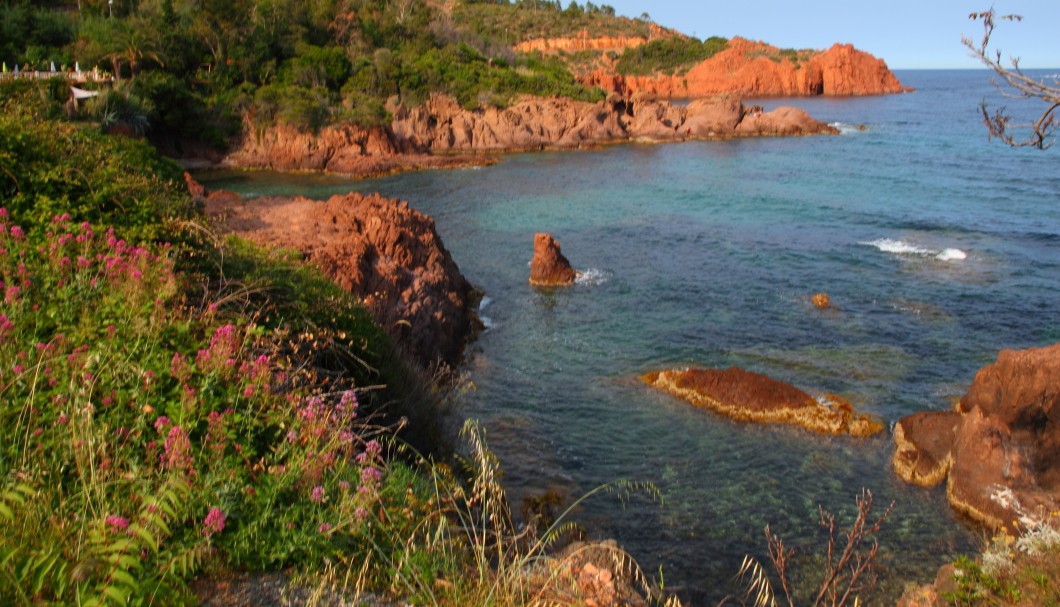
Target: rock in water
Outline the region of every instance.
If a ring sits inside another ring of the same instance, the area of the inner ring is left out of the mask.
[[[1060,343],[1047,347],[1016,351],[1003,349],[994,364],[986,366],[977,373],[969,389],[952,412],[920,412],[901,418],[895,429],[896,452],[893,459],[895,472],[906,481],[929,487],[947,479],[947,497],[954,508],[992,529],[1006,528],[1011,531],[1060,508]]]
[[[566,258],[561,252],[559,243],[548,233],[536,233],[534,244],[534,255],[531,265],[530,284],[534,286],[564,286],[573,284],[576,276],[575,272]]]
[[[737,420],[765,423],[786,423],[829,434],[847,434],[857,437],[871,436],[883,430],[882,422],[867,415],[856,412],[848,402],[834,395],[827,395],[817,398],[793,386],[761,374],[732,367],[726,370],[704,369],[666,370],[645,374],[640,378],[647,384],[675,395],[699,407],[703,407]]]
[[[371,194],[350,193],[344,196],[334,196],[324,203],[299,197],[266,197],[244,202],[207,198],[206,209],[209,215],[224,219],[224,229],[261,244],[297,249],[341,286],[360,298],[376,320],[414,360],[428,370],[443,365],[455,366],[461,358],[464,345],[474,332],[475,322],[472,312],[473,288],[463,276],[436,232],[432,218],[408,207],[406,202]]]
[[[821,309],[825,309],[830,307],[830,297],[826,293],[820,292],[822,293],[817,293],[811,296],[811,301],[815,307]]]

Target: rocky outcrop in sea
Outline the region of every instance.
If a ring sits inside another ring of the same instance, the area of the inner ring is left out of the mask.
[[[1023,529],[1060,508],[1060,343],[1049,347],[1001,351],[996,362],[983,368],[976,374],[971,386],[952,411],[926,411],[903,417],[894,429],[895,444],[894,468],[898,476],[911,483],[930,487],[946,481],[946,493],[952,507],[989,528],[1016,531]]]

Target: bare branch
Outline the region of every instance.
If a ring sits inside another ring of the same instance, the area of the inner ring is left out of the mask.
[[[1010,66],[1003,65],[1001,50],[989,51],[990,40],[998,20],[1021,21],[1022,17],[1018,15],[998,15],[992,7],[989,11],[971,13],[968,18],[982,21],[984,30],[982,39],[978,44],[968,36],[962,37],[962,43],[979,59],[1000,77],[1001,81],[992,82],[1005,96],[1019,98],[1038,99],[1047,103],[1048,107],[1034,123],[1020,124],[1014,123],[1003,107],[992,114],[984,101],[981,108],[989,136],[998,138],[1010,146],[1030,146],[1045,150],[1052,145],[1052,135],[1058,125],[1054,113],[1060,105],[1060,87],[1054,79],[1051,83],[1027,75],[1020,69],[1018,57],[1010,59]],[[1031,134],[1025,137],[1021,133],[1013,135],[1012,130],[1029,130]]]

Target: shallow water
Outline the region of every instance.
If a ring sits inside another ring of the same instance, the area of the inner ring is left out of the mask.
[[[994,96],[985,72],[917,71],[898,74],[917,93],[873,98],[757,101],[769,107],[791,103],[843,128],[842,136],[615,146],[596,151],[515,155],[487,168],[411,174],[369,181],[262,173],[203,175],[205,183],[253,194],[296,193],[320,198],[354,189],[400,197],[435,218],[441,236],[466,276],[488,296],[481,313],[490,327],[471,348],[467,371],[476,388],[460,404],[460,415],[482,419],[514,499],[553,488],[577,496],[603,483],[623,479],[655,483],[664,500],[595,498],[575,516],[595,533],[616,537],[650,573],[663,566],[667,586],[699,604],[712,604],[735,588],[731,579],[745,554],[764,557],[764,524],[802,549],[802,564],[814,568],[812,553],[823,547],[817,505],[849,516],[860,488],[872,489],[879,505],[896,502],[881,538],[881,603],[895,598],[905,581],[932,579],[938,565],[975,546],[976,532],[952,514],[941,491],[906,486],[890,472],[890,435],[868,440],[824,437],[794,429],[737,424],[645,388],[635,378],[650,369],[688,365],[736,365],[803,386],[839,394],[889,422],[917,410],[947,408],[999,349],[1042,345],[1060,340],[1060,186],[1056,151],[1014,150],[986,140],[977,112],[980,99]],[[567,290],[534,290],[526,284],[536,231],[551,231],[585,279]],[[808,297],[819,290],[829,293],[834,309],[816,310]]]

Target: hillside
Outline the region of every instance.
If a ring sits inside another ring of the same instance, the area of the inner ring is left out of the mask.
[[[343,0],[319,2],[248,0],[170,0],[110,5],[59,0],[42,4],[11,0],[0,14],[0,60],[23,71],[56,69],[79,81],[90,70],[102,70],[104,83],[82,83],[106,93],[67,111],[74,116],[99,119],[127,132],[146,134],[157,146],[173,156],[202,155],[204,148],[221,148],[243,135],[247,115],[258,128],[280,123],[313,134],[330,125],[355,124],[365,127],[390,125],[394,106],[416,107],[438,92],[454,97],[464,109],[506,108],[523,95],[563,97],[597,103],[609,92],[628,94],[642,91],[663,96],[692,97],[727,92],[758,94],[873,94],[900,90],[895,81],[883,87],[854,84],[834,93],[829,81],[863,80],[861,72],[877,71],[884,80],[886,68],[862,68],[862,58],[851,64],[838,61],[811,70],[814,53],[745,45],[714,36],[702,42],[652,23],[647,13],[637,18],[619,17],[611,6],[572,3],[565,7],[543,0],[508,2]],[[729,69],[736,52],[753,70],[740,70],[756,83],[752,86],[717,78],[717,69]],[[842,73],[850,67],[859,73],[853,78]]]

